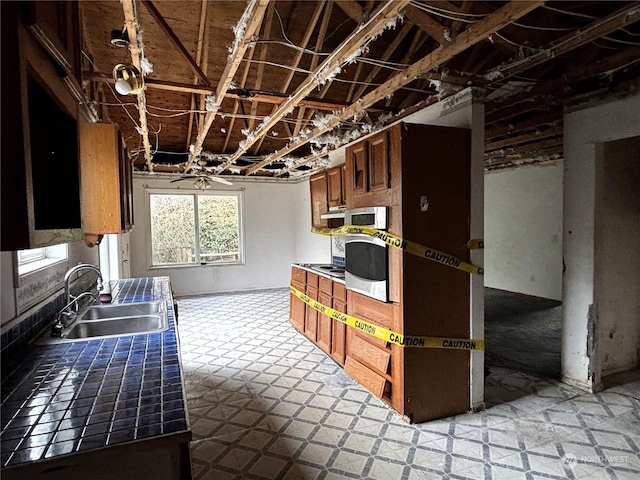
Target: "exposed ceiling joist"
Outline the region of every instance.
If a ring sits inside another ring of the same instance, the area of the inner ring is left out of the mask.
[[[486,151],[504,148],[511,146],[518,145],[553,137],[562,136],[563,132],[562,126],[554,126],[541,131],[537,131],[521,135],[512,135],[505,139],[485,143],[485,149]]]
[[[129,39],[129,49],[132,63],[141,73],[143,70],[140,63],[143,56],[143,50],[139,47],[138,36],[138,21],[136,11],[135,0],[122,0],[122,6],[125,19],[125,25]],[[150,145],[148,126],[146,112],[147,112],[145,91],[143,89],[137,96],[138,109],[140,125],[139,126],[139,133],[142,138],[146,164],[149,171],[153,171],[152,162],[151,143]]]
[[[364,13],[363,9],[356,1],[352,0],[335,0],[336,5],[337,5],[351,18],[358,24],[363,19]]]
[[[512,108],[523,102],[531,101],[538,97],[554,97],[561,101],[565,98],[567,93],[581,81],[603,75],[607,75],[618,66],[627,64],[640,58],[640,46],[635,46],[623,50],[597,62],[589,62],[581,64],[576,68],[552,80],[534,85],[527,88],[523,87],[523,92],[503,98],[499,98],[485,105],[485,114],[491,117],[495,117],[501,109]]]
[[[309,137],[295,143],[290,143],[282,149],[270,155],[264,160],[252,166],[247,172],[252,173],[274,161],[285,156],[301,146],[338,126],[341,122],[353,117],[360,110],[368,107],[391,94],[437,66],[442,64],[473,45],[484,40],[490,35],[500,30],[511,22],[515,21],[543,4],[545,0],[519,1],[514,0],[483,19],[471,25],[463,32],[449,45],[436,48],[431,53],[404,70],[396,74],[380,86],[361,98],[328,121],[326,126],[315,128]]]
[[[376,11],[372,12],[368,21],[362,25],[324,60],[300,85],[277,110],[243,141],[236,151],[222,168],[227,168],[253,145],[257,141],[268,132],[283,118],[287,115],[315,88],[326,83],[346,63],[385,28],[389,21],[398,15],[401,10],[408,4],[410,0],[389,0],[380,6]]]
[[[202,123],[201,123],[194,146],[185,165],[185,171],[191,166],[200,153],[205,139],[209,131],[222,102],[224,96],[228,90],[253,36],[259,29],[266,9],[270,0],[251,0],[244,12],[236,31],[236,38],[224,70],[216,90],[216,96]]]
[[[209,32],[207,19],[208,5],[208,1],[202,0],[201,5],[200,16],[198,24],[199,25],[198,40],[195,59],[198,65],[204,65],[203,73],[206,75],[206,71],[208,63],[208,32]],[[196,115],[195,111],[196,103],[196,96],[191,94],[190,105],[190,109],[188,121],[188,128],[185,149],[187,151],[191,142]],[[199,76],[195,74],[192,84],[197,85]]]
[[[428,35],[432,37],[441,45],[445,44],[448,35],[450,40],[450,32],[443,26],[429,15],[411,4],[406,10],[407,18]]]
[[[318,53],[322,52],[322,46],[323,46],[332,12],[334,3],[333,1],[329,1],[324,11],[323,18],[321,22],[318,34],[316,38],[316,42],[313,56],[311,61],[310,70],[314,70],[317,66],[319,61],[319,57]],[[304,123],[305,108],[304,106],[300,106],[296,120],[296,122],[293,133],[293,136],[297,136]]]
[[[209,81],[206,74],[202,70],[198,64],[191,55],[163,17],[157,9],[151,0],[140,0],[141,2],[147,9],[165,33],[169,39],[177,48],[188,63],[190,67],[199,78],[202,83],[209,86]]]
[[[251,133],[231,157],[222,167],[226,168],[233,164],[247,149],[263,136],[288,114],[315,88],[328,82],[335,73],[367,44],[383,30],[391,19],[398,15],[401,10],[408,4],[410,0],[390,0],[381,5],[376,11],[372,12],[368,21],[362,25],[332,52],[328,56],[298,87],[277,110],[272,116],[258,126],[258,129]]]
[[[636,2],[623,7],[607,17],[593,22],[587,26],[565,36],[544,47],[538,48],[534,52],[508,64],[492,69],[487,75],[496,75],[501,79],[521,73],[546,62],[549,57],[557,57],[631,24],[640,19],[640,3]]]

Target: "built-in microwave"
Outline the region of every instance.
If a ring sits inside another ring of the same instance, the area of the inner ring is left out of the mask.
[[[345,285],[347,289],[360,293],[384,302],[388,302],[388,248],[385,242],[368,234],[348,234],[345,241]],[[370,227],[382,230],[387,230],[387,207],[367,207],[363,208],[349,209],[345,211],[345,225]]]

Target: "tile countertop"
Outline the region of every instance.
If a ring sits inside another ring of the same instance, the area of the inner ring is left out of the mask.
[[[50,345],[35,346],[25,361],[2,382],[1,433],[1,464],[3,468],[17,466],[27,462],[44,461],[65,455],[82,453],[101,448],[161,437],[177,436],[186,443],[191,439],[180,359],[180,352],[170,286],[168,277],[121,279],[112,289],[113,303],[128,303],[158,300],[166,301],[170,328],[162,333],[145,334]]]

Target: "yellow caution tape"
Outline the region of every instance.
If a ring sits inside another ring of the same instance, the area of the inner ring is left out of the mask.
[[[484,340],[480,339],[449,338],[421,336],[406,336],[364,320],[349,315],[338,311],[319,302],[311,298],[290,285],[290,292],[295,295],[308,305],[321,313],[374,337],[402,347],[430,348],[464,350],[484,350]]]
[[[437,250],[402,238],[394,234],[384,231],[369,227],[349,226],[345,225],[334,229],[324,228],[312,228],[312,232],[324,235],[344,234],[348,235],[353,234],[367,234],[383,240],[389,246],[400,249],[417,256],[425,258],[443,265],[461,270],[472,274],[481,275],[485,274],[483,268],[479,267]]]
[[[472,239],[467,242],[465,246],[469,249],[484,249],[484,240],[482,239]]]

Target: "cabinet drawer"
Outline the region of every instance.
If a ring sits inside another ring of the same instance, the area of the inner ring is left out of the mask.
[[[378,348],[371,343],[359,336],[353,336],[350,349],[349,354],[381,375],[385,375],[389,373],[389,369],[391,358],[391,352],[385,348],[385,349]]]
[[[291,275],[292,281],[301,282],[299,283],[306,284],[306,279],[307,271],[299,268],[293,267],[292,266],[292,271]]]
[[[347,374],[370,391],[379,398],[382,398],[385,393],[385,389],[387,381],[384,377],[376,373],[352,357],[348,356],[346,360],[344,369]]]
[[[324,277],[320,276],[322,277],[319,277],[319,288],[320,292],[328,294],[328,295],[332,295],[333,287],[333,283],[334,283],[331,279]]]
[[[332,282],[334,283],[333,288],[333,295],[334,299],[340,300],[344,302],[348,301],[347,300],[346,288],[344,284],[342,283],[336,282]],[[345,313],[347,312],[342,312]]]
[[[307,276],[306,281],[307,287],[311,287],[316,289],[318,288],[319,280],[319,276],[316,274],[309,272],[307,272]]]
[[[386,328],[393,329],[395,324],[394,317],[397,309],[396,305],[382,302],[348,290],[348,304],[349,314],[353,316],[373,323]]]

